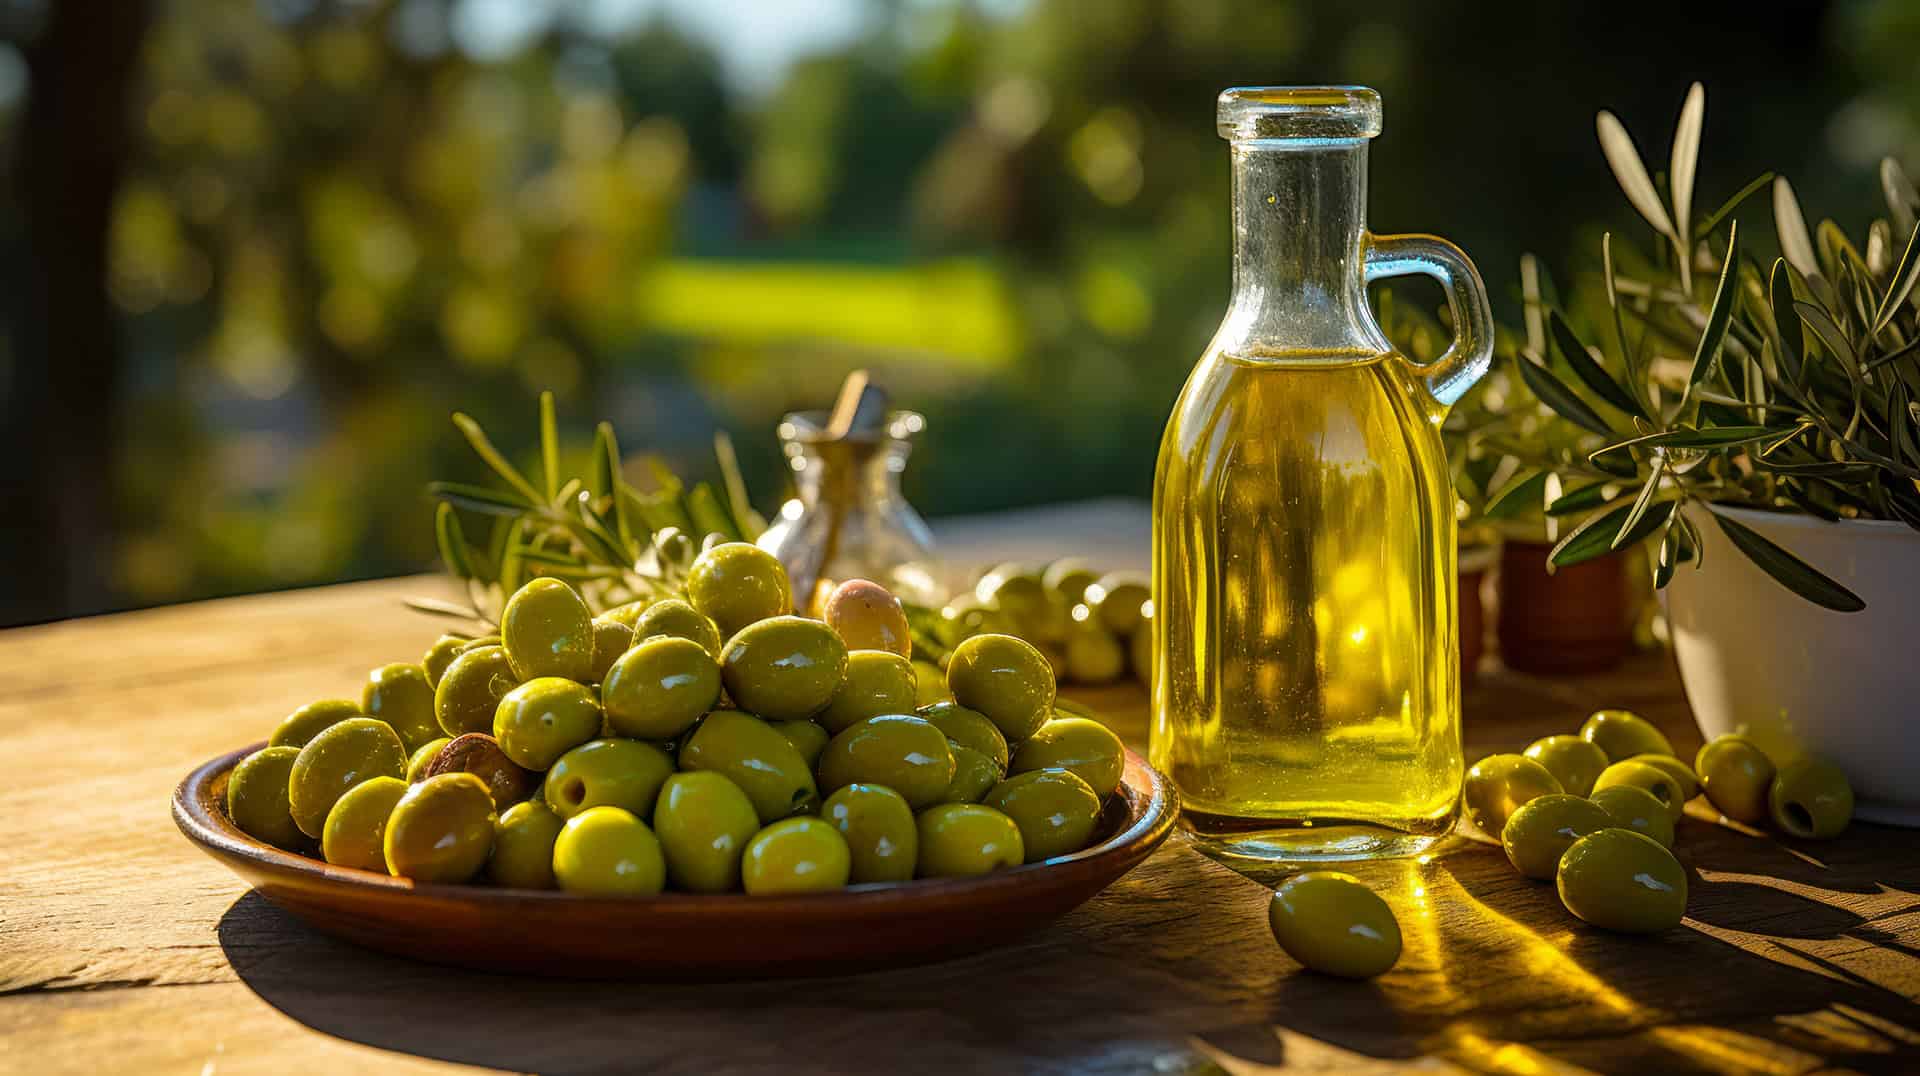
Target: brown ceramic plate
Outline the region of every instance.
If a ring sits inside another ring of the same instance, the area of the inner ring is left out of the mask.
[[[210,760],[188,775],[173,795],[173,816],[181,831],[201,849],[230,867],[270,901],[318,929],[371,948],[423,960],[495,971],[577,977],[711,979],[809,976],[928,962],[1005,944],[1082,904],[1146,858],[1170,834],[1177,812],[1177,797],[1162,775],[1129,751],[1121,788],[1102,813],[1095,844],[1080,852],[976,878],[855,886],[836,893],[782,896],[664,894],[639,898],[602,898],[533,890],[429,884],[326,863],[279,850],[244,834],[227,818],[224,805],[228,772],[257,745]]]

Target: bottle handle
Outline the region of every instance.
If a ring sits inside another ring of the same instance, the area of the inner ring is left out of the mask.
[[[1398,235],[1368,235],[1364,255],[1364,276],[1369,283],[1382,278],[1418,274],[1433,278],[1445,289],[1456,337],[1444,354],[1430,364],[1412,366],[1435,401],[1443,407],[1450,407],[1489,370],[1494,342],[1494,328],[1484,284],[1474,265],[1457,246],[1436,236],[1418,234]]]

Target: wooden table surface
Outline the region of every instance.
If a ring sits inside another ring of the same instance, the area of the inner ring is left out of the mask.
[[[1676,848],[1693,875],[1689,915],[1682,928],[1645,939],[1587,929],[1562,911],[1551,887],[1517,877],[1495,847],[1455,837],[1431,857],[1351,867],[1390,898],[1402,922],[1407,950],[1391,974],[1364,984],[1306,974],[1275,947],[1265,925],[1266,888],[1175,841],[1104,894],[1017,946],[918,969],[792,982],[689,986],[527,980],[442,969],[360,950],[317,934],[267,904],[177,834],[167,812],[172,787],[197,762],[260,737],[282,713],[315,696],[351,693],[369,667],[424,650],[438,626],[397,603],[436,584],[416,578],[182,606],[0,633],[0,887],[0,1072],[282,1073],[479,1067],[538,1072],[966,1071],[1225,1073],[1392,1070],[1713,1072],[1920,1071],[1920,833],[1860,824],[1832,843],[1789,843],[1718,824],[1696,803]],[[1545,681],[1491,671],[1466,700],[1469,758],[1570,729],[1598,705],[1630,706],[1657,722],[1688,756],[1699,742],[1667,658],[1648,654],[1603,679]],[[986,560],[1038,550],[1097,550],[1114,563],[1144,559],[1144,516],[1137,506],[1105,504],[945,527],[951,560]],[[1089,695],[1133,744],[1144,739],[1144,696],[1124,689]]]

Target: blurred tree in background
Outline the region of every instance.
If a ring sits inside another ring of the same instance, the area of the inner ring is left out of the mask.
[[[1920,164],[1920,14],[1899,0],[1781,6],[1372,3],[1361,7],[1267,0],[846,0],[797,5],[543,0],[164,0],[117,4],[111,20],[74,1],[0,0],[0,310],[0,398],[10,456],[3,552],[14,571],[0,623],[416,569],[432,558],[426,479],[480,477],[445,418],[456,407],[475,413],[510,450],[531,445],[534,391],[553,388],[575,433],[609,417],[623,440],[699,475],[713,428],[734,433],[756,495],[769,507],[784,483],[771,426],[784,409],[825,406],[846,369],[866,365],[930,421],[907,490],[928,515],[1109,494],[1145,496],[1164,413],[1222,310],[1228,282],[1227,154],[1212,130],[1212,97],[1229,83],[1367,82],[1384,92],[1387,130],[1373,148],[1372,225],[1379,231],[1434,230],[1469,249],[1508,314],[1521,251],[1561,261],[1628,219],[1593,143],[1593,111],[1607,106],[1637,130],[1664,130],[1688,81],[1711,87],[1703,190],[1728,190],[1765,168],[1790,174],[1809,208],[1856,226],[1872,204],[1872,162],[1890,152]],[[754,50],[822,23],[831,8],[850,29],[775,67]]]

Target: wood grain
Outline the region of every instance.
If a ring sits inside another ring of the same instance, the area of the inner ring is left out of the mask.
[[[1374,983],[1343,983],[1303,972],[1275,948],[1264,926],[1265,884],[1215,864],[1178,839],[1093,901],[1018,945],[918,969],[782,983],[664,986],[538,980],[456,971],[375,954],[320,936],[267,904],[175,833],[166,808],[171,787],[197,762],[258,736],[283,713],[319,694],[354,694],[367,668],[426,648],[438,625],[398,606],[399,596],[432,591],[432,580],[398,580],[214,602],[0,633],[0,755],[11,767],[0,787],[0,1072],[283,1073],[476,1068],[547,1072],[968,1071],[1228,1073],[1323,1071],[1913,1072],[1920,1064],[1920,834],[1861,824],[1833,843],[1786,843],[1697,816],[1682,823],[1678,852],[1695,876],[1686,925],[1652,940],[1603,934],[1572,921],[1548,887],[1517,877],[1494,847],[1457,837],[1429,858],[1354,866],[1400,914],[1408,947],[1399,967]],[[1663,727],[1684,755],[1699,744],[1668,659],[1646,654],[1605,678],[1542,681],[1488,668],[1466,703],[1470,755],[1515,749],[1603,704],[1633,707]],[[1108,505],[958,529],[947,545],[980,562],[1037,549],[1132,548],[1114,534],[1142,516]],[[1137,691],[1071,692],[1101,708],[1133,745],[1144,742],[1145,705]]]

